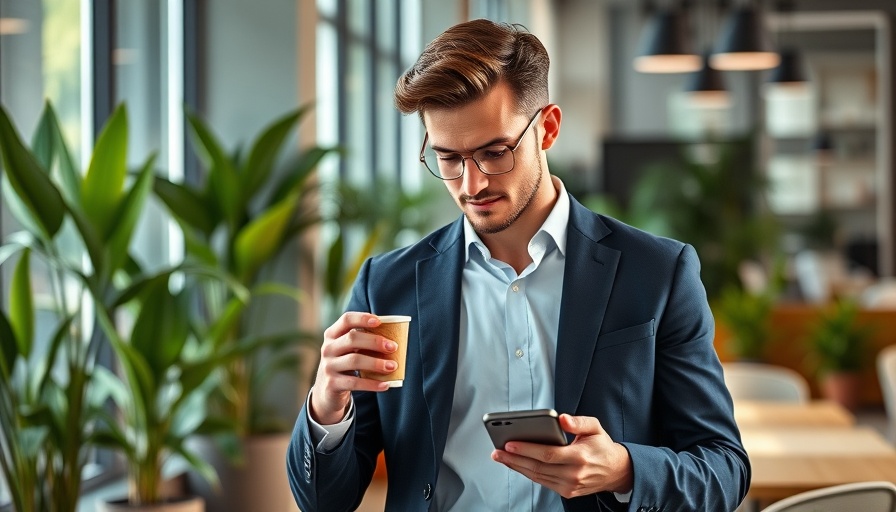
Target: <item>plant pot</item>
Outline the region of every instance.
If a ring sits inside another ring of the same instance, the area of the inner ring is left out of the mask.
[[[104,502],[102,506],[102,512],[205,512],[205,504],[203,498],[196,496],[191,497],[173,498],[169,498],[165,503],[152,505],[132,505],[128,503],[127,499]]]
[[[190,474],[191,491],[206,498],[209,512],[241,512],[250,511],[279,512],[298,512],[298,508],[288,483],[285,465],[285,459],[290,437],[290,433],[251,436],[243,440],[243,464],[234,466],[209,438],[197,439],[199,453],[216,468],[220,482],[220,490],[216,491],[200,481],[196,475]]]
[[[849,372],[833,372],[823,375],[820,381],[820,385],[822,396],[837,403],[850,410],[856,410],[859,404],[860,378],[859,373]]]

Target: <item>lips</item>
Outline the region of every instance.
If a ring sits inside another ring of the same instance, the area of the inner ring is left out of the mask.
[[[476,199],[469,199],[464,202],[471,207],[476,210],[485,210],[490,208],[498,202],[502,198],[498,197],[490,197],[492,198]]]

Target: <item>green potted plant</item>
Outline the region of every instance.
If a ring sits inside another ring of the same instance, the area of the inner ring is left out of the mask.
[[[711,303],[719,298],[727,286],[740,283],[738,270],[743,260],[754,259],[762,261],[774,257],[778,246],[778,221],[763,205],[768,184],[763,173],[751,166],[754,145],[753,136],[729,141],[708,140],[682,147],[681,163],[661,161],[645,168],[632,193],[625,218],[634,225],[658,234],[669,236],[693,245],[699,254],[701,262],[701,277]]]
[[[125,409],[146,406],[138,400],[132,403],[134,377],[146,378],[145,368],[137,368],[125,381],[97,362],[100,351],[110,340],[120,362],[129,363],[133,348],[119,341],[113,319],[118,319],[124,305],[174,270],[145,275],[129,252],[134,230],[152,186],[152,156],[127,180],[127,113],[123,105],[115,110],[97,140],[88,169],[83,175],[76,169],[51,106],[46,106],[30,149],[22,142],[7,113],[0,108],[0,139],[7,204],[23,228],[0,246],[0,265],[18,255],[7,313],[0,314],[0,374],[0,422],[3,426],[0,456],[3,472],[17,511],[74,511],[78,504],[82,474],[89,450],[102,440],[101,424],[111,425],[106,399],[113,396]],[[51,292],[38,306],[34,304],[31,262],[37,258],[46,270],[44,280]],[[54,324],[50,335],[43,340],[36,332],[36,317],[40,313],[40,325]],[[134,432],[133,442],[143,444],[152,433],[144,428]],[[147,316],[138,310],[134,311],[138,318]],[[125,369],[139,365],[122,364]]]
[[[203,282],[198,288],[202,295],[203,316],[219,325],[213,336],[214,351],[225,351],[257,335],[264,326],[253,321],[253,313],[264,309],[263,301],[284,297],[298,302],[302,296],[297,287],[276,281],[264,273],[279,255],[305,230],[321,221],[313,195],[318,189],[311,176],[319,161],[335,149],[310,146],[287,159],[285,167],[275,165],[288,139],[310,108],[302,106],[265,126],[246,151],[226,151],[208,126],[192,112],[187,115],[194,145],[205,167],[204,178],[200,184],[176,183],[157,176],[153,189],[183,230],[187,261],[212,266],[249,291],[249,302],[237,296],[223,282]],[[300,374],[300,345],[317,346],[321,337],[294,327],[264,337],[253,349],[224,367],[218,391],[211,396],[212,409],[232,422],[230,435],[218,435],[214,446],[210,439],[202,443],[204,455],[214,461],[222,480],[223,497],[209,489],[202,491],[208,499],[232,510],[273,509],[294,502],[281,463],[292,425],[280,420],[277,409],[264,401],[272,392],[271,378],[279,373],[289,373],[301,384],[310,379]]]
[[[715,303],[713,309],[720,323],[724,324],[730,334],[727,347],[730,353],[740,361],[757,362],[762,361],[770,332],[770,315],[774,301],[772,294],[768,292],[756,293],[751,293],[736,285],[732,284],[723,289],[720,297]]]
[[[132,312],[134,320],[128,333],[121,335],[104,309],[96,313],[117,353],[124,381],[113,381],[112,394],[118,413],[115,417],[108,417],[93,436],[96,443],[115,449],[125,457],[130,478],[129,497],[106,503],[106,511],[203,512],[205,503],[199,496],[169,496],[164,492],[165,466],[179,458],[209,481],[217,483],[215,469],[186,443],[193,435],[225,431],[230,427],[210,414],[206,404],[217,383],[213,376],[218,369],[252,349],[249,342],[217,351],[213,346],[213,334],[217,325],[197,325],[193,298],[189,292],[202,280],[218,281],[219,277],[199,267],[161,273],[139,281],[119,295],[115,306]],[[236,293],[246,299],[246,292],[235,285]]]
[[[81,480],[91,440],[109,390],[103,383],[115,381],[113,374],[97,364],[97,354],[103,343],[102,329],[91,318],[91,309],[106,307],[102,302],[115,292],[114,276],[126,279],[129,247],[136,220],[149,189],[151,158],[144,164],[130,188],[124,181],[124,152],[127,129],[126,112],[121,108],[116,111],[97,140],[86,175],[81,177],[68,150],[52,107],[47,104],[41,117],[30,149],[23,143],[6,111],[0,108],[0,146],[4,175],[4,199],[23,229],[6,239],[0,249],[0,264],[12,262],[11,257],[18,256],[7,313],[0,314],[0,379],[0,423],[3,427],[0,445],[0,464],[16,510],[23,512],[33,510],[74,511],[79,499]],[[42,293],[40,304],[34,305],[31,262],[38,259],[43,271],[34,270],[50,293]],[[41,337],[35,327],[53,325],[49,336]],[[86,253],[90,262],[84,265],[81,256]]]
[[[850,409],[855,409],[859,404],[860,373],[868,364],[868,344],[871,333],[871,326],[859,324],[857,319],[859,310],[858,304],[854,300],[841,299],[819,314],[819,318],[809,334],[809,357],[818,379],[822,394]]]

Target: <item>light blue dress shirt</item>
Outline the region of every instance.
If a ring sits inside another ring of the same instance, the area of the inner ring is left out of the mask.
[[[548,217],[529,243],[528,249],[532,262],[518,275],[508,264],[494,259],[468,221],[464,220],[466,256],[462,280],[458,369],[447,440],[432,509],[440,512],[478,510],[530,510],[559,511],[563,508],[559,495],[490,459],[494,448],[482,423],[482,415],[491,412],[554,407],[554,372],[570,203],[562,182],[554,176],[552,184],[558,192],[558,199]],[[326,452],[338,446],[353,421],[353,404],[342,423],[322,427],[308,417],[317,451]]]
[[[518,275],[508,264],[494,259],[468,221],[464,221],[466,256],[462,279],[458,368],[447,441],[435,493],[434,510],[551,511],[562,510],[561,496],[489,458],[494,448],[482,423],[484,413],[554,407],[554,374],[569,211],[569,199],[561,182],[553,179],[560,196],[547,219],[527,245],[532,262]]]

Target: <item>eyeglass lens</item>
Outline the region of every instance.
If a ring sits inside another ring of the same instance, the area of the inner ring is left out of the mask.
[[[423,160],[428,169],[444,179],[453,179],[462,175],[464,171],[464,165],[470,165],[465,160],[472,159],[484,174],[501,174],[506,173],[513,169],[514,163],[514,154],[509,147],[503,145],[477,149],[468,159],[455,153],[438,153],[427,145],[423,152]]]

